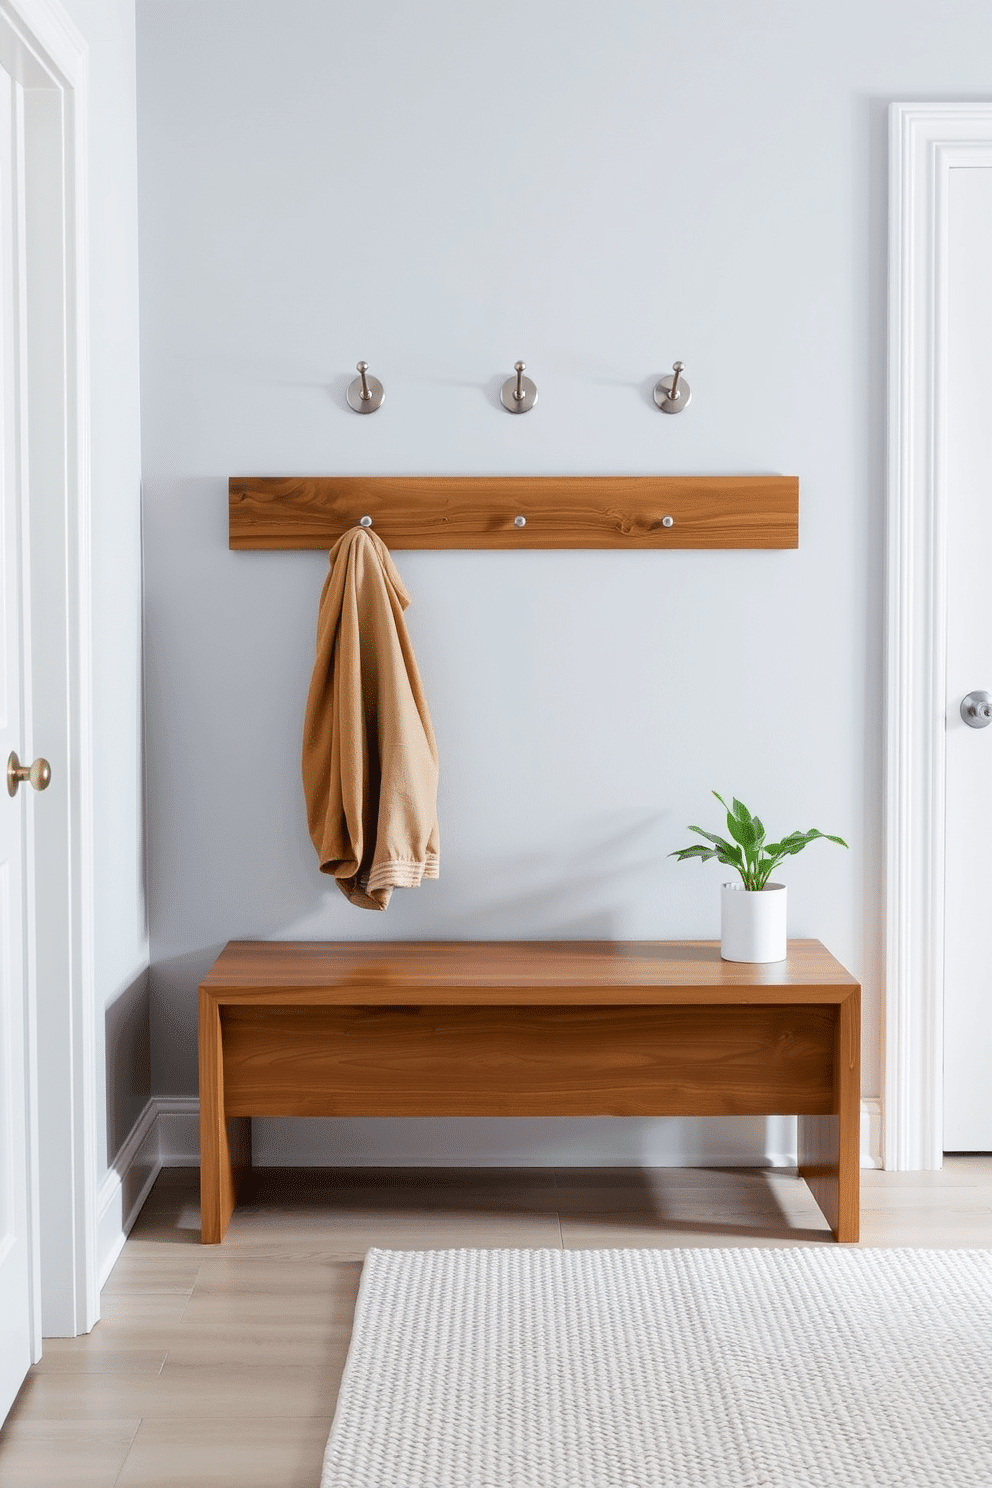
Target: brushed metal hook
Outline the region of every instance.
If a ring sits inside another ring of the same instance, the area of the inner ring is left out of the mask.
[[[514,365],[516,375],[507,379],[501,387],[500,398],[504,407],[511,413],[520,414],[532,409],[538,398],[538,391],[532,380],[523,376],[526,366],[523,361],[517,361]]]
[[[664,377],[656,384],[653,394],[655,403],[662,412],[669,414],[678,414],[687,407],[691,398],[691,391],[688,383],[682,375],[685,366],[680,360],[673,363],[673,375]]]
[[[384,399],[384,390],[380,381],[373,376],[367,376],[368,363],[363,360],[355,364],[360,376],[352,381],[347,390],[347,400],[352,409],[360,414],[368,414],[378,410]]]
[[[364,515],[359,519],[359,524],[362,528],[369,529],[373,527],[373,521],[372,517],[368,515]]]

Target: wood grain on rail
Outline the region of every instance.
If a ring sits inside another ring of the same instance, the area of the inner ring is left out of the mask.
[[[366,514],[389,549],[786,549],[798,547],[798,477],[764,475],[760,476],[461,477],[231,477],[229,481],[229,542],[231,549],[328,549]],[[518,515],[527,519],[523,527],[514,526]]]
[[[826,1114],[832,1110],[835,1009],[816,1005],[785,1007],[414,1007],[236,1007],[223,1009],[225,1107],[229,1115],[502,1117]]]
[[[817,940],[792,940],[786,961],[761,964],[722,961],[718,941],[328,942],[232,941],[224,948],[204,978],[202,987],[224,1003],[272,1000],[348,1004],[458,1004],[485,1003],[593,1005],[691,1002],[786,1003],[790,1001],[841,1002],[858,983]]]

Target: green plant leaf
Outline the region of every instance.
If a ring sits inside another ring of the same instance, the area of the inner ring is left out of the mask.
[[[752,815],[748,808],[740,801],[735,797],[732,801],[732,810],[737,819],[744,823],[749,823],[752,819]]]
[[[754,839],[754,833],[750,822],[744,822],[731,813],[727,814],[727,828],[735,840],[744,847],[750,846]]]
[[[821,839],[832,841],[845,847],[849,846],[842,838],[828,834],[823,833],[817,829],[811,829],[806,832],[794,832],[783,838],[780,843],[768,844],[765,848],[766,853],[780,858],[790,855],[796,855],[814,840]]]
[[[754,870],[759,862],[765,831],[760,819],[753,815],[744,803],[734,796],[732,806],[727,813],[727,824],[729,832],[742,847],[749,866]],[[714,792],[725,806],[727,804]]]
[[[708,848],[702,844],[695,844],[690,847],[675,851],[668,855],[678,857],[680,861],[690,857],[698,857],[702,861],[714,858],[725,864],[743,872],[744,860],[739,848],[720,837],[696,827],[691,827],[690,830],[697,831],[714,845]]]
[[[692,857],[705,861],[715,858],[721,863],[736,870],[748,890],[760,890],[766,885],[774,869],[788,856],[796,855],[817,838],[824,838],[846,848],[848,844],[840,837],[822,833],[819,829],[792,832],[777,842],[765,843],[766,831],[762,822],[735,796],[730,806],[716,790],[711,792],[727,813],[727,829],[734,843],[694,825],[689,828],[713,845],[708,848],[699,844],[671,853],[680,860]]]
[[[848,844],[840,837],[824,833],[817,829],[810,829],[803,835],[804,839],[804,845],[816,839],[820,839],[832,841],[847,848]]]
[[[715,848],[709,848],[699,844],[689,848],[679,850],[670,854],[680,861],[695,857],[702,862],[715,858],[721,863],[743,873],[741,862],[739,858],[730,858],[723,852]]]
[[[723,850],[730,852],[736,851],[732,844],[728,843],[725,839],[717,835],[695,826],[690,826],[688,830],[693,830]]]

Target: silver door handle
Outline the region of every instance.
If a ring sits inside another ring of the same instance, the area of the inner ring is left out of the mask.
[[[976,690],[968,694],[962,701],[960,705],[960,712],[963,719],[970,727],[978,729],[987,727],[992,721],[992,695],[986,691]]]

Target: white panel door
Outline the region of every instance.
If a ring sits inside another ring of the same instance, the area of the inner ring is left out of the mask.
[[[17,258],[16,118],[17,93],[7,73],[0,68],[0,317],[0,421],[2,504],[0,511],[0,1421],[5,1416],[31,1362],[32,1302],[27,1160],[27,1011],[25,941],[25,815],[28,808],[23,787],[12,800],[6,788],[6,762],[11,751],[23,752],[20,508],[20,411],[18,402],[20,333]]]
[[[974,691],[992,692],[992,167],[978,166],[950,170],[948,254],[947,437],[947,584],[948,614],[946,774],[947,803],[944,1054],[944,1151],[992,1152],[992,727],[972,728],[961,718],[961,700]]]

